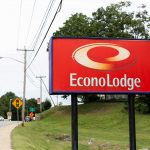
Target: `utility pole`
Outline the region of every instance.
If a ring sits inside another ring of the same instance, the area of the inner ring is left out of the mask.
[[[22,126],[24,126],[24,121],[25,123],[24,119],[25,121],[25,102],[26,88],[26,68],[27,60],[26,62],[27,56],[27,51],[35,51],[33,50],[28,50],[25,48],[23,49],[16,49],[19,51],[24,51],[24,72],[23,85],[23,99],[22,112]]]
[[[40,114],[42,111],[42,78],[45,78],[47,76],[38,76],[35,78],[40,78]]]

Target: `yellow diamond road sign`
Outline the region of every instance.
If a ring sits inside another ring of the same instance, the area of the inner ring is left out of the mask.
[[[19,108],[23,105],[22,99],[21,101],[19,98],[15,98],[17,99],[13,100],[12,105],[18,109]]]

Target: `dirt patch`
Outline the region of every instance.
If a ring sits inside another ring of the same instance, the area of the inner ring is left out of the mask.
[[[47,138],[61,141],[71,141],[71,139],[70,135],[65,134],[61,135],[56,135],[46,134],[46,136]]]
[[[98,141],[94,138],[90,138],[87,143],[93,150],[129,150],[128,145],[124,146],[116,145],[118,144],[113,144],[108,142],[104,142]]]

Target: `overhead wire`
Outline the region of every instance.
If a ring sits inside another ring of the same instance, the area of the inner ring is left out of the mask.
[[[36,76],[32,70],[31,69],[30,67],[29,69],[30,71],[35,78]]]
[[[55,107],[55,104],[51,96],[52,95],[49,95],[49,92],[47,87],[44,81],[42,80],[44,79],[41,79],[47,92],[53,104]]]
[[[44,37],[42,41],[41,40],[41,44],[40,44],[36,53],[31,61],[27,67],[26,70],[29,68],[35,59],[41,47],[42,46],[45,39],[54,21],[57,15],[60,11],[62,6],[62,1],[64,0],[61,0],[58,6],[53,18],[50,24]]]
[[[51,1],[50,1],[47,8],[45,13],[40,24],[36,33],[31,43],[30,42],[30,46],[31,48],[36,38],[39,33],[39,32],[41,29],[42,24],[44,20],[49,9],[49,7],[51,3]]]
[[[54,5],[54,2],[57,0],[53,0],[51,1],[50,1],[49,5],[43,19],[42,20],[41,24],[40,25],[40,29],[38,29],[38,32],[36,33],[38,33],[36,38],[34,39],[33,48],[34,49],[39,39],[45,25],[47,21],[49,15],[52,10],[52,9]]]
[[[49,14],[51,11],[53,7],[55,0],[50,0],[50,1],[47,8],[45,13],[40,24],[38,29],[30,45],[31,48],[32,46],[32,49],[35,49],[36,45],[37,45],[38,41],[39,40],[42,33],[44,27],[47,21],[47,19],[49,15]],[[30,55],[29,59],[31,59],[32,55]]]
[[[21,21],[22,9],[22,0],[20,1],[19,14],[18,26],[17,35],[17,47],[18,49],[19,41],[20,29],[21,25]]]
[[[31,84],[37,88],[41,88],[37,86],[34,82],[30,75],[27,73],[27,77]]]
[[[19,11],[18,22],[17,35],[17,48],[18,50],[20,36],[20,32],[21,24],[22,10],[22,0],[20,0]],[[20,57],[22,57],[22,56],[19,52]]]
[[[48,15],[50,12],[53,6],[54,0],[52,0],[50,1],[44,16],[42,20],[41,24],[39,28],[41,27],[40,31],[41,33],[42,27],[43,29],[45,22],[46,24],[45,18],[47,20]],[[29,35],[30,30],[33,17],[36,3],[36,0],[34,0],[33,7],[32,6],[32,11],[29,24],[26,37],[25,44],[26,46],[27,42]],[[31,84],[33,84],[36,88],[37,86],[37,84],[36,86],[33,80],[30,76],[31,75],[27,74],[27,77]],[[33,72],[30,67],[29,70],[35,78],[36,78],[35,74]],[[43,22],[43,26],[42,24]]]
[[[32,83],[35,87],[40,88],[40,87],[35,84],[35,82],[29,74],[30,73],[27,73],[29,81],[31,82],[29,83]],[[36,75],[35,74],[31,68],[29,68],[29,70],[33,76],[34,78],[35,79],[36,79]],[[34,67],[34,69],[35,69],[35,68]]]
[[[50,4],[49,2],[49,6],[46,12],[48,12],[44,15],[45,17],[43,18],[43,22],[41,24],[40,32],[38,33],[36,38],[33,44],[34,47],[35,47],[36,43],[37,44],[39,37],[40,39],[40,34],[41,34],[45,24],[46,24],[48,16],[49,16],[49,14],[51,11],[53,7],[55,0],[52,0]],[[19,40],[20,32],[21,24],[22,8],[23,1],[21,0],[20,2],[19,17],[18,29],[17,33],[18,31],[17,36],[17,49],[19,45]],[[33,5],[32,12],[29,25],[28,28],[26,37],[25,42],[25,46],[27,43],[30,31],[32,21],[35,9],[36,1],[37,0],[35,0]],[[61,9],[57,9],[57,10],[51,23],[42,41],[40,45],[41,45],[40,47],[41,47],[46,37],[48,33],[48,31],[50,28],[57,14],[60,10]],[[36,88],[40,88],[36,85],[35,84],[35,83],[29,74],[27,72],[27,77],[31,84],[35,86]],[[44,82],[43,80],[43,82],[44,86],[47,92],[48,92],[48,90]],[[51,96],[49,95],[51,99],[51,100],[55,107],[55,104]],[[31,69],[29,67],[29,69],[32,73],[35,77],[35,75]],[[61,3],[60,3],[58,7],[59,8]],[[39,49],[41,48],[39,48],[37,48]],[[27,68],[26,69],[27,71]]]
[[[30,20],[27,32],[25,43],[26,46],[27,42],[29,35],[30,30],[33,17],[36,3],[36,0],[34,0],[32,11]]]

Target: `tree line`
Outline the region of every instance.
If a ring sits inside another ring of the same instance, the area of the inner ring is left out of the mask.
[[[12,104],[13,100],[17,98],[20,98],[14,94],[16,93],[11,92],[7,92],[7,93],[1,96],[0,99],[0,115],[4,117],[6,120],[7,116],[7,112],[11,111],[12,113],[12,120],[17,120],[17,110]],[[41,105],[37,104],[37,100],[34,98],[30,98],[32,99],[26,99],[25,102],[25,116],[28,116],[31,110],[31,108],[33,108],[35,112],[36,113],[40,113],[40,106]],[[42,110],[44,111],[50,108],[51,106],[51,104],[49,100],[47,99],[43,102],[42,103]],[[19,112],[19,120],[21,120],[21,116],[22,108],[21,106],[18,110]]]

